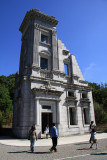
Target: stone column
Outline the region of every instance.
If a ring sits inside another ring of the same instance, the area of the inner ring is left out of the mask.
[[[39,99],[35,98],[35,102],[34,111],[34,123],[35,125],[39,125],[40,121],[40,117],[39,106]]]
[[[88,94],[90,95],[88,97],[90,102],[89,105],[89,109],[90,121],[94,121],[95,122],[94,107],[93,104],[92,92],[90,91]]]
[[[33,50],[33,66],[34,66],[38,67],[39,65],[39,55],[38,50],[40,38],[39,30],[39,26],[36,24],[34,24],[34,37]]]
[[[82,118],[82,124],[84,128],[84,113],[83,109],[84,111],[83,104],[82,102],[81,106],[82,104],[81,108]]]
[[[70,121],[70,115],[69,110],[69,106],[67,104],[67,124],[69,129]]]
[[[52,56],[53,60],[52,58],[53,66],[53,70],[58,70],[59,69],[58,66],[58,59],[57,46],[56,32],[56,30],[54,31],[52,31],[52,50],[53,58]]]
[[[76,114],[76,119],[75,120],[77,126],[78,124],[78,112],[77,105],[77,101],[75,101],[75,114],[76,112],[75,116]]]
[[[59,101],[57,101],[57,109],[56,122],[58,124],[60,124],[60,108]]]

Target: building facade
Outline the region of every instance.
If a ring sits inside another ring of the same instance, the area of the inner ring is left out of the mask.
[[[22,41],[20,59],[20,64],[19,71],[16,75],[14,108],[13,117],[13,131],[15,135],[22,138],[26,138],[29,130],[34,123],[36,126],[38,137],[40,138],[42,133],[44,133],[45,128],[47,124],[51,125],[55,121],[60,136],[64,136],[76,134],[83,134],[89,131],[89,125],[90,121],[94,120],[94,112],[92,95],[92,91],[88,84],[84,79],[81,72],[78,64],[74,55],[69,52],[64,45],[61,40],[56,38],[56,26],[58,22],[55,17],[47,15],[43,13],[36,9],[33,9],[27,12],[21,25],[19,30],[21,31],[22,35]]]

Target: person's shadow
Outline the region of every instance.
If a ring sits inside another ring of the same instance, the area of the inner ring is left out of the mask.
[[[25,153],[38,154],[50,154],[50,152],[33,152],[33,153],[30,151],[17,151],[13,152],[7,152],[12,154],[13,153],[14,154],[21,153]]]
[[[90,150],[90,148],[82,148],[80,149],[76,149],[79,150]]]
[[[107,153],[93,153],[90,155],[107,155]]]

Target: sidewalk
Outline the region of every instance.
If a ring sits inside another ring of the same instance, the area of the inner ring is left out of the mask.
[[[89,141],[90,135],[91,134],[87,134],[83,135],[73,135],[69,137],[60,137],[58,140],[58,145],[62,145],[74,143],[79,143]],[[30,141],[26,139],[16,139],[9,137],[0,137],[0,144],[8,145],[17,146],[28,146],[30,145]],[[52,141],[51,138],[47,138],[49,139],[38,139],[35,144],[35,146],[50,146],[52,145]],[[107,138],[107,133],[97,133],[96,137],[98,138],[96,139],[103,139]]]

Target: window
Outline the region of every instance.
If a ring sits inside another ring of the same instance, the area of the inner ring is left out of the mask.
[[[70,125],[76,125],[76,112],[75,108],[69,108],[70,120]]]
[[[41,42],[46,43],[48,43],[48,36],[45,35],[41,35]]]
[[[82,93],[82,98],[87,98],[87,93]]]
[[[70,97],[74,97],[74,92],[72,92],[68,91],[68,96]]]
[[[44,105],[43,104],[42,109],[49,109],[47,110],[51,109],[51,106],[48,106]]]
[[[84,122],[85,124],[89,124],[89,109],[88,108],[84,108],[83,110],[84,118]]]
[[[68,66],[68,64],[64,64],[64,71],[66,75],[69,75]]]
[[[48,69],[48,59],[45,58],[41,58],[40,65],[41,69]]]

